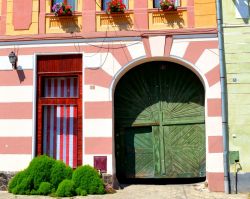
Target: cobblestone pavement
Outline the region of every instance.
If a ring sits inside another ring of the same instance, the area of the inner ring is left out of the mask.
[[[248,198],[247,194],[233,194],[229,195],[222,193],[212,193],[203,188],[201,184],[191,184],[189,185],[132,185],[128,186],[121,190],[118,190],[116,194],[96,195],[91,195],[84,197],[72,197],[75,199],[83,199],[81,198],[88,199],[246,199]],[[0,199],[49,199],[52,197],[44,196],[17,196],[10,194],[6,192],[0,192]]]

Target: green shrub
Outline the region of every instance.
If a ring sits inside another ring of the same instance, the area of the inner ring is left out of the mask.
[[[39,187],[42,182],[50,182],[50,179],[51,169],[55,162],[55,160],[47,156],[43,155],[37,157],[32,160],[28,168],[27,168],[23,171],[19,172],[9,183],[9,192],[13,193],[14,194],[19,194],[23,195],[24,194],[28,195],[31,194],[35,194]]]
[[[88,194],[104,194],[105,192],[104,183],[99,174],[93,167],[89,166],[83,166],[79,167],[73,172],[72,168],[68,167],[61,161],[57,161],[45,155],[36,157],[32,160],[28,168],[23,171],[19,172],[9,183],[8,188],[10,192],[14,194],[37,195],[39,194],[44,195],[48,195],[48,194],[61,197],[66,196],[74,196],[75,194],[79,195],[84,196]]]
[[[11,194],[12,193],[14,188],[19,184],[20,184],[23,179],[27,176],[27,174],[26,170],[25,170],[18,172],[9,182],[8,186],[8,190]]]
[[[56,192],[56,195],[60,197],[70,197],[75,195],[75,189],[74,182],[72,180],[66,179],[62,181],[58,186],[58,188]]]
[[[71,167],[65,165],[65,163],[61,161],[56,161],[53,166],[51,170],[50,178],[50,182],[56,190],[59,184],[59,183],[65,179],[71,179],[73,171]]]
[[[33,189],[32,191],[31,189],[30,195],[39,195],[38,191]]]
[[[84,165],[86,166],[81,166],[79,167],[73,172],[72,179],[74,182],[76,187],[81,189],[82,190],[86,190],[87,192],[87,194],[103,194],[105,193],[104,184],[103,180],[100,177],[99,173],[92,167],[88,165]]]
[[[76,194],[79,196],[86,196],[87,195],[87,191],[82,189],[79,187],[77,188],[76,189]]]
[[[51,193],[53,187],[52,187],[51,183],[47,182],[42,182],[40,185],[38,190],[36,191],[41,195],[47,195]]]
[[[29,175],[32,177],[34,185],[34,189],[37,190],[42,182],[50,182],[51,169],[55,163],[56,161],[52,158],[49,157],[45,155],[44,155],[36,157],[32,160],[28,168]]]
[[[30,176],[25,177],[27,178],[24,177],[21,181],[21,182],[16,185],[12,190],[13,195],[14,194],[29,195],[32,189],[32,184],[33,186],[32,180]]]

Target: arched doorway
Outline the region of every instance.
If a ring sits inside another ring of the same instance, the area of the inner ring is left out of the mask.
[[[190,70],[180,65],[170,62],[155,61],[142,64],[130,70],[121,78],[116,87],[114,95],[115,121],[115,140],[116,174],[119,179],[172,178],[188,178],[205,177],[206,173],[205,164],[206,157],[205,138],[205,110],[204,106],[205,96],[204,88],[198,77]]]

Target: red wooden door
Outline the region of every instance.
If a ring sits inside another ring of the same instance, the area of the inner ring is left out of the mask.
[[[82,55],[45,55],[43,56],[38,56],[37,67],[37,92],[37,143],[36,147],[37,151],[37,155],[45,154],[56,159],[64,161],[68,165],[74,168],[82,164],[82,88]]]

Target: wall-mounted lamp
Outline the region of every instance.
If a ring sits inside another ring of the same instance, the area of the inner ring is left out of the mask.
[[[17,68],[17,58],[16,54],[12,51],[9,55],[8,58],[9,56],[9,60],[12,65],[12,67],[15,71]]]

